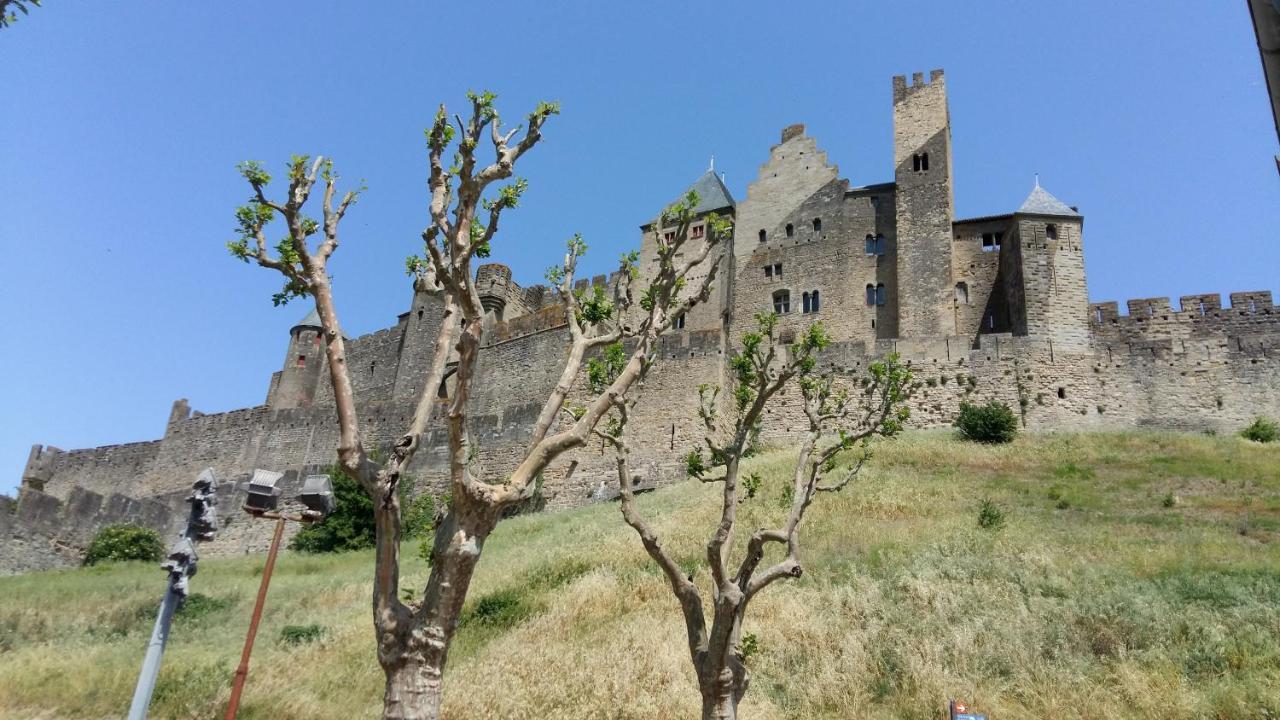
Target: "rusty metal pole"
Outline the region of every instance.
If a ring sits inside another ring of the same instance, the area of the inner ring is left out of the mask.
[[[247,675],[250,658],[268,589],[284,528],[285,520],[284,516],[278,516],[276,526],[267,560],[263,570],[263,575],[245,642],[240,663],[235,673],[232,691],[224,720],[235,720]]]

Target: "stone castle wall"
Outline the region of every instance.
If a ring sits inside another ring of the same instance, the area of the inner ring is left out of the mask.
[[[737,228],[716,282],[715,301],[699,308],[662,341],[632,417],[633,467],[647,486],[681,479],[684,455],[702,438],[697,387],[725,382],[726,356],[759,312],[774,310],[776,293],[787,291],[789,306],[779,319],[780,333],[797,332],[820,320],[836,340],[820,359],[841,381],[856,389],[870,362],[895,352],[911,363],[916,379],[912,423],[921,427],[949,425],[963,402],[1003,401],[1019,411],[1028,427],[1046,429],[1159,427],[1234,432],[1258,415],[1280,416],[1280,313],[1268,291],[1231,293],[1229,307],[1216,295],[1185,295],[1176,311],[1165,297],[1116,302],[1087,303],[1081,216],[1028,212],[956,221],[951,206],[951,139],[944,80],[938,71],[928,80],[895,78],[895,182],[853,188],[799,124],[786,128],[742,201],[728,210]],[[286,498],[306,475],[333,464],[338,437],[333,398],[317,327],[303,324],[291,330],[283,361],[261,406],[213,414],[194,413],[185,400],[175,402],[161,440],[68,451],[34,447],[17,499],[0,496],[0,574],[76,565],[93,533],[111,522],[136,522],[173,535],[185,520],[188,487],[202,469],[212,466],[221,481],[219,512],[223,528],[204,555],[233,555],[266,549],[272,527],[241,512],[243,485],[256,467],[283,471]],[[568,350],[567,326],[555,292],[543,286],[520,288],[504,265],[478,267],[477,284],[487,314],[469,417],[478,476],[501,481],[519,459],[544,401],[559,378]],[[451,389],[422,387],[443,317],[439,299],[415,291],[409,308],[389,327],[345,342],[366,447],[387,449],[407,427],[422,393],[446,397]],[[595,442],[565,454],[543,474],[542,502],[552,510],[608,498],[616,480],[612,453]],[[447,488],[447,431],[437,417],[408,470],[421,490],[442,494]],[[798,392],[782,394],[768,413],[761,435],[765,442],[785,447],[805,426]],[[646,225],[640,244],[642,273],[654,263],[654,236]],[[616,276],[579,280],[616,292]],[[586,393],[581,376],[568,404],[580,403]],[[916,169],[915,155],[929,154],[928,168]],[[821,298],[805,312],[805,294]]]

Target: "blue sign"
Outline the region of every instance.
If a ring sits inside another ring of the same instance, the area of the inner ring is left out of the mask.
[[[963,713],[965,714],[956,714],[953,716],[954,720],[987,720],[987,715],[975,714]]]

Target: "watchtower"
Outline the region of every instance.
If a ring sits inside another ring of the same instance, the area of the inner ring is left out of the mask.
[[[951,237],[954,214],[950,120],[944,74],[942,70],[933,70],[927,83],[921,73],[915,73],[909,86],[904,75],[893,78],[894,145],[896,193],[898,337],[903,338],[936,337],[956,334],[952,306],[952,258]]]

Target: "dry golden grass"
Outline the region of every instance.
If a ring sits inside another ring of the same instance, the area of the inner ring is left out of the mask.
[[[1003,448],[959,443],[943,432],[919,432],[883,445],[856,487],[816,503],[803,537],[804,579],[771,587],[750,607],[746,630],[759,638],[744,718],[937,718],[948,696],[964,697],[995,718],[1280,718],[1280,450],[1233,438],[1154,433],[1031,435]],[[453,720],[504,718],[683,718],[697,716],[698,700],[675,601],[612,504],[503,522],[488,544],[449,668],[446,713]],[[0,718],[119,718],[127,706],[162,579],[154,566],[127,565],[0,579]],[[374,657],[368,612],[370,555],[353,553],[326,557],[286,555],[277,566],[241,718],[352,718],[378,715],[382,678]],[[192,586],[214,601],[176,624],[152,714],[153,718],[209,718],[224,704],[260,573],[260,557],[204,563]],[[693,568],[716,513],[716,488],[684,482],[640,500],[671,548]],[[767,480],[761,495],[743,506],[744,529],[781,519],[779,493],[790,459],[780,450],[754,461]],[[293,647],[278,641],[283,625],[312,623],[327,629],[318,643]],[[977,503],[986,496],[1004,510],[1007,522],[997,531],[977,527]],[[406,586],[421,587],[427,568],[407,547]],[[1161,503],[1169,492],[1179,496],[1173,508]]]

